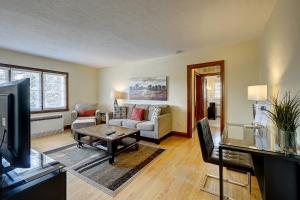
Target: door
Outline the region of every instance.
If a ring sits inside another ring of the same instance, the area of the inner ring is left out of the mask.
[[[197,121],[203,118],[205,115],[203,107],[204,107],[204,95],[203,91],[204,83],[204,76],[199,75],[201,74],[196,74],[195,77],[195,117],[196,121]]]

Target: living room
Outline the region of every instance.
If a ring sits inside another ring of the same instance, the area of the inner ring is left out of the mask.
[[[30,115],[23,115],[21,107],[1,103],[2,124],[1,129],[1,158],[6,159],[1,166],[1,198],[6,199],[97,199],[220,199],[224,198],[245,199],[298,199],[299,171],[300,150],[298,144],[294,154],[261,148],[254,149],[255,144],[242,147],[231,141],[250,139],[245,133],[251,129],[255,135],[262,130],[272,133],[280,125],[268,119],[266,110],[273,112],[269,104],[276,96],[278,101],[287,98],[286,93],[290,92],[290,98],[297,98],[299,81],[297,77],[299,70],[297,52],[300,48],[298,11],[300,5],[297,0],[213,1],[137,1],[75,1],[0,0],[0,15],[0,94],[7,94],[8,86],[11,94],[20,95],[14,88],[27,88],[24,78],[30,78],[30,95],[23,95],[23,106],[30,108]],[[222,70],[216,74],[221,88],[218,109],[213,111],[218,117],[218,122],[206,121],[208,105],[202,115],[198,113],[195,68],[220,66]],[[220,150],[241,151],[233,155],[243,160],[250,156],[250,168],[227,164],[226,153],[217,153],[217,161],[205,157],[205,141],[216,147],[221,139]],[[12,140],[26,143],[27,159],[40,159],[31,162],[31,168],[26,167],[17,153],[20,149]],[[13,106],[13,115],[19,115],[23,121],[10,118],[14,128],[6,130],[5,115],[7,106]],[[273,155],[288,161],[284,167],[274,160],[269,160]],[[15,178],[10,187],[2,183],[10,177]],[[214,141],[200,139],[210,132]],[[35,176],[28,177],[30,173],[39,167],[40,173]],[[231,125],[243,125],[243,129],[231,129]],[[240,183],[229,184],[223,176]],[[293,130],[296,134],[295,139],[300,144],[296,126]],[[252,99],[250,88],[256,85]],[[11,162],[11,166],[6,169],[6,161]],[[262,170],[272,165],[274,170]],[[282,186],[289,180],[293,185]],[[22,132],[22,125],[30,130]],[[235,139],[226,141],[228,135]],[[21,133],[32,137],[26,139]],[[41,171],[49,173],[47,178]],[[285,171],[281,176],[273,175]],[[214,123],[220,123],[217,130]],[[258,92],[264,87],[263,94]],[[213,174],[218,180],[207,174]]]

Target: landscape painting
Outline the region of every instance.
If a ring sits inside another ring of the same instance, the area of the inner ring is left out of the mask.
[[[166,101],[167,99],[167,77],[165,76],[163,77],[158,77],[138,78],[134,78],[130,79],[129,92],[129,98],[132,100],[155,100]]]

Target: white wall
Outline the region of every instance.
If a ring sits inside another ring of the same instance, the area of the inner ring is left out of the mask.
[[[276,5],[266,27],[261,40],[261,57],[262,61],[260,77],[262,83],[264,82],[268,84],[270,93],[277,93],[278,90],[282,94],[284,91],[289,90],[294,93],[299,91],[300,81],[300,15],[299,11],[300,5],[300,0],[279,0]]]
[[[99,101],[103,108],[110,110],[113,101],[110,97],[110,92],[116,90],[127,91],[129,79],[133,77],[168,76],[168,101],[164,102],[152,101],[126,101],[134,103],[149,103],[154,104],[163,103],[172,105],[173,121],[173,131],[186,132],[187,122],[186,115],[187,117],[187,65],[211,61],[221,60],[225,60],[225,120],[232,123],[250,123],[252,118],[251,111],[251,103],[247,99],[247,85],[257,84],[259,71],[258,41],[249,41],[241,43],[228,46],[216,47],[201,49],[176,55],[137,62],[109,68],[103,68],[99,70]]]
[[[300,18],[300,11],[299,13],[300,4],[300,0],[279,0],[276,5],[265,29],[261,41],[261,62],[260,79],[261,83],[267,83],[268,85],[269,95],[277,95],[282,96],[286,90],[294,94],[300,91]],[[298,135],[298,142],[300,142],[300,128],[297,129]],[[273,129],[274,127],[272,123],[269,123],[269,128]]]
[[[68,72],[69,74],[69,101],[70,111],[68,112],[63,112],[64,116],[65,124],[70,124],[70,113],[76,103],[81,102],[95,103],[98,102],[98,69],[61,61],[46,58],[22,53],[4,49],[0,49],[0,63],[19,65],[23,66],[39,68]]]

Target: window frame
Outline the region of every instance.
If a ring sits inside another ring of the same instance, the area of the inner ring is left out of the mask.
[[[64,112],[69,111],[69,73],[65,72],[58,71],[45,69],[30,67],[21,66],[8,64],[0,63],[0,67],[6,68],[10,71],[8,71],[9,80],[10,82],[12,78],[11,75],[11,69],[24,70],[30,71],[37,72],[41,73],[41,101],[42,105],[41,106],[41,110],[35,111],[31,111],[31,114],[45,113],[58,112]],[[66,108],[50,109],[44,109],[44,86],[43,81],[44,77],[43,74],[45,73],[49,73],[53,74],[64,75],[66,80],[65,88],[66,102]]]

